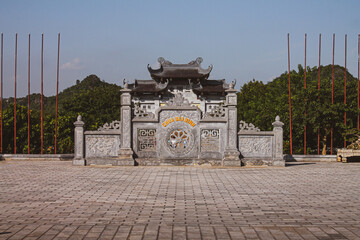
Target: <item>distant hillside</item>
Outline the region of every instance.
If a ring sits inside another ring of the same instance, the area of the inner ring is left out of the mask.
[[[95,97],[96,93],[103,92],[99,89],[109,90],[111,94],[112,93],[119,95],[117,90],[121,90],[121,87],[114,84],[110,84],[104,81],[102,81],[95,75],[89,75],[81,81],[77,80],[76,84],[63,90],[63,91],[59,93],[58,99],[59,103],[59,110],[71,111],[73,109],[64,109],[63,105],[64,103],[68,105],[69,99],[73,99],[80,96],[85,96],[90,98]],[[44,107],[44,111],[48,114],[55,113],[56,100],[56,96],[48,96],[50,97],[43,96]],[[41,110],[41,93],[34,93],[30,95],[30,109],[35,110]],[[20,98],[17,98],[17,104],[20,105],[27,106],[28,102],[28,96]],[[14,103],[14,97],[5,98],[3,107],[6,108]]]

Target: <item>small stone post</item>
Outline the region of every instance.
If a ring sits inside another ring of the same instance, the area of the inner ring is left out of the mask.
[[[83,166],[85,165],[84,152],[84,122],[82,121],[82,117],[79,115],[76,122],[74,122],[75,127],[74,136],[74,154],[73,165],[79,165]]]
[[[274,126],[273,131],[274,133],[275,147],[273,155],[273,160],[272,165],[275,166],[285,166],[285,161],[283,155],[283,127],[284,123],[281,122],[279,116],[276,116],[275,121],[275,122],[271,124]]]
[[[237,94],[236,96],[237,91],[234,88],[236,82],[234,82],[230,84],[230,88],[226,90],[227,95],[226,98],[226,102],[228,113],[228,129],[227,146],[224,153],[223,163],[223,166],[241,166],[241,162],[239,158],[240,153],[239,152],[237,146]]]
[[[131,91],[132,90],[128,89],[128,84],[127,84],[124,79],[124,87],[121,91],[121,142],[119,152],[119,157],[121,160],[118,165],[134,165],[133,153],[131,145],[132,138],[131,135],[131,131],[132,127],[131,126],[132,121],[131,114],[132,116],[131,107]]]

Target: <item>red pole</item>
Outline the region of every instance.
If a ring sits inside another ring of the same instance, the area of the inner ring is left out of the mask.
[[[58,100],[59,82],[59,61],[60,43],[60,32],[58,35],[58,47],[57,64],[57,80],[56,97],[56,107],[55,124],[55,155],[57,152],[57,129],[58,111]]]
[[[42,36],[41,53],[41,154],[43,154],[43,34],[42,32]]]
[[[15,41],[15,68],[14,85],[14,154],[16,154],[16,96],[17,85],[16,81],[17,79],[17,34],[16,32]]]
[[[306,56],[307,50],[306,52],[307,48],[307,35],[305,32],[305,60],[304,67],[305,65],[304,81],[304,88],[306,91]],[[308,154],[306,152],[306,134],[307,136],[306,132],[307,128],[306,130],[306,123],[304,126],[304,155]],[[304,112],[304,116],[306,119],[306,108]],[[306,97],[304,100],[305,104],[306,102]]]
[[[333,35],[333,50],[332,67],[332,106],[334,103],[334,61],[335,45],[335,32]],[[331,156],[333,153],[333,125],[331,128]]]
[[[320,103],[320,72],[321,68],[320,70],[321,56],[321,32],[319,35],[319,59],[318,76],[318,86],[319,95],[318,97]],[[320,132],[318,128],[317,138],[318,142],[318,146],[317,151],[318,149],[318,156],[320,153]]]
[[[31,37],[29,33],[28,52],[28,154],[30,154],[30,39]]]
[[[357,129],[359,130],[360,119],[359,115],[360,103],[359,99],[360,99],[359,91],[360,87],[359,81],[360,81],[359,77],[360,73],[360,34],[358,34],[358,112],[357,121],[358,119],[357,124]]]
[[[347,82],[346,73],[347,69],[346,71],[347,65],[347,34],[345,34],[345,75],[344,92],[344,106],[346,107],[346,91],[347,89],[346,90]],[[346,116],[346,111],[345,109],[344,118],[344,123],[345,127],[347,125]],[[346,149],[346,139],[344,139],[344,146]]]
[[[291,111],[291,89],[290,72],[290,55],[289,38],[289,32],[287,36],[288,48],[288,73],[289,81],[288,79],[289,96],[289,111],[290,133],[290,152],[291,156],[293,154],[292,143],[292,128]]]
[[[0,132],[1,138],[0,136],[1,143],[0,150],[2,154],[3,152],[3,33],[1,33],[1,100],[0,104],[1,118],[1,134]]]

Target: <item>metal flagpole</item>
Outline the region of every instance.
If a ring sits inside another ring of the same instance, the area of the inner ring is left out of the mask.
[[[57,79],[56,96],[56,106],[55,123],[55,155],[57,152],[57,135],[58,129],[57,131],[58,117],[58,100],[59,82],[59,62],[60,44],[60,32],[58,35],[58,47],[57,64]]]
[[[320,72],[321,68],[320,70],[321,56],[321,32],[319,35],[319,59],[318,76],[318,85],[319,97],[318,95],[319,102],[320,104]],[[317,138],[318,144],[317,148],[318,152],[318,156],[320,153],[320,129],[318,128]]]
[[[3,33],[1,33],[1,100],[0,104],[1,118],[1,134],[0,132],[1,138],[0,136],[1,144],[0,149],[2,154],[3,152]]]
[[[360,118],[359,120],[360,116],[359,115],[360,103],[359,99],[360,99],[359,91],[360,85],[359,83],[360,81],[359,77],[360,73],[360,34],[358,34],[358,102],[357,106],[358,104],[358,109],[357,124],[357,128],[359,131]]]
[[[292,156],[293,151],[292,146],[292,129],[291,112],[291,90],[290,73],[290,55],[289,38],[289,32],[287,36],[288,48],[288,75],[289,79],[288,83],[289,93],[289,117],[290,127],[289,125],[290,131],[290,153]]]
[[[14,85],[14,154],[16,154],[16,96],[17,85],[16,81],[17,79],[17,34],[16,32],[15,41],[15,68]]]
[[[346,107],[347,102],[346,101],[346,94],[347,92],[346,93],[347,88],[346,90],[347,84],[347,72],[346,74],[347,70],[347,34],[345,34],[345,71],[344,88],[344,106]],[[347,125],[347,121],[346,110],[345,108],[344,119],[344,124],[345,126]],[[346,139],[344,139],[344,146],[346,149]]]
[[[332,65],[332,106],[334,103],[334,62],[335,46],[335,32],[333,35],[333,48]],[[333,153],[333,125],[331,128],[331,156]]]
[[[306,52],[307,48],[307,35],[305,32],[305,60],[304,67],[305,65],[304,70],[305,68],[304,77],[304,89],[306,92],[306,56],[307,50]],[[306,152],[306,137],[307,133],[306,124],[304,126],[304,155],[308,154]],[[306,119],[306,108],[304,112],[304,116]],[[306,98],[304,98],[304,102],[306,103]]]
[[[359,130],[360,118],[359,114],[360,104],[360,99],[359,90],[360,86],[359,81],[360,81],[359,77],[360,73],[360,33],[358,36],[358,125],[357,123],[358,127],[358,132]]]
[[[28,154],[30,154],[30,39],[31,37],[29,33],[28,46]]]
[[[43,34],[42,32],[42,36],[41,51],[41,154],[43,154],[43,38]]]

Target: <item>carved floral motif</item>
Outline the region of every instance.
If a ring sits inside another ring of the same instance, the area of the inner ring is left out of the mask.
[[[166,103],[166,106],[190,106],[190,105],[189,101],[185,99],[181,93],[176,93],[175,96]]]
[[[116,130],[120,130],[121,128],[121,122],[117,120],[112,121],[109,125],[109,123],[105,123],[102,127],[98,128],[98,131],[103,131]]]
[[[140,118],[153,118],[156,116],[152,113],[150,113],[145,110],[147,109],[141,109],[138,103],[135,103],[134,110],[134,116]]]
[[[245,131],[258,132],[260,131],[260,129],[256,127],[251,123],[249,124],[244,121],[241,120],[239,124],[240,133],[241,131]]]
[[[239,140],[239,146],[241,154],[245,157],[270,157],[272,156],[271,151],[271,137],[240,137]]]
[[[218,118],[225,117],[226,110],[225,109],[222,104],[218,106],[214,106],[212,107],[210,112],[208,112],[205,114],[205,118]]]
[[[119,146],[119,137],[113,136],[114,137],[104,136],[87,136],[86,139],[86,157],[103,157],[105,156],[116,157]]]

